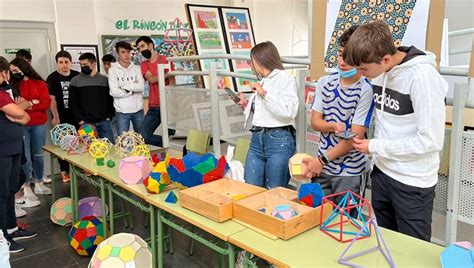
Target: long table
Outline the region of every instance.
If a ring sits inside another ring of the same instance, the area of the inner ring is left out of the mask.
[[[144,185],[127,185],[119,178],[118,167],[120,157],[112,151],[106,160],[111,159],[116,163],[116,167],[97,166],[95,161],[89,154],[77,155],[69,155],[57,147],[47,145],[43,148],[56,157],[68,161],[73,171],[85,170],[93,175],[101,191],[101,197],[105,208],[106,193],[105,189],[108,188],[109,211],[113,214],[109,216],[111,232],[113,234],[114,217],[112,196],[116,195],[130,202],[139,208],[150,213],[150,225],[151,247],[153,258],[153,267],[163,267],[164,256],[163,252],[165,239],[164,226],[168,226],[201,243],[220,254],[228,256],[229,267],[233,267],[235,258],[235,246],[245,250],[280,267],[329,267],[338,266],[337,260],[343,251],[349,244],[337,242],[324,234],[317,227],[286,241],[279,239],[273,240],[252,229],[242,225],[233,220],[219,223],[184,208],[177,204],[171,204],[164,201],[169,192],[154,194],[148,192]],[[398,233],[381,228],[383,234],[396,264],[400,267],[440,267],[439,257],[443,248],[439,246]],[[381,253],[376,252],[351,260],[355,263],[361,264],[365,267],[389,267]],[[374,234],[371,238],[357,241],[349,253],[356,252],[375,246],[376,242]],[[190,229],[183,227],[173,219],[178,218],[214,236],[218,241],[213,240],[202,237],[194,228]],[[71,194],[75,199],[73,212],[77,218],[77,176],[72,176],[71,185]],[[130,195],[137,197],[140,201],[130,197]]]

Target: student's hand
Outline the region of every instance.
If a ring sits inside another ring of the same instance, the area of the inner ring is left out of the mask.
[[[345,124],[344,124],[340,122],[336,122],[334,126],[334,133],[339,133],[344,131],[345,129]]]
[[[53,117],[52,121],[51,122],[51,123],[53,127],[59,124],[60,123],[60,119],[56,117]]]
[[[251,86],[252,90],[256,91],[259,96],[264,97],[266,93],[266,92],[263,88],[260,83],[256,82],[254,83],[252,83]]]
[[[314,158],[304,158],[302,161],[303,168],[301,169],[305,171],[304,177],[311,178],[319,176],[323,169],[323,166],[320,161],[317,157],[312,157]]]
[[[85,123],[83,120],[82,120],[77,124],[82,125]]]
[[[27,101],[27,100],[20,96],[15,98],[15,103],[17,104]]]
[[[360,152],[367,154],[369,153],[369,141],[371,140],[365,139],[360,139],[356,137],[355,136],[352,140],[352,144],[354,148],[355,149]]]
[[[241,92],[239,92],[238,95],[240,99],[240,101],[236,103],[244,110],[245,110],[246,107],[248,103],[248,99],[247,101],[243,93]]]

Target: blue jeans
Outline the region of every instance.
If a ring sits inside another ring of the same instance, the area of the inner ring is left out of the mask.
[[[144,137],[146,144],[150,144],[156,146],[161,147],[163,146],[162,141],[162,135],[155,135],[154,133],[161,123],[161,116],[159,107],[150,107],[146,114],[141,126],[139,133]],[[169,128],[168,131],[169,135],[174,135],[175,131]]]
[[[95,126],[97,131],[100,138],[107,138],[113,145],[115,142],[114,137],[111,125],[111,122],[108,120],[106,119],[102,121],[95,123],[87,122],[85,123],[93,125]]]
[[[122,113],[116,112],[116,117],[115,115],[117,126],[117,134],[120,135],[124,132],[125,132],[129,131],[130,127],[130,122],[132,122],[133,126],[133,130],[137,132],[140,130],[140,126],[141,126],[144,119],[144,112],[145,111],[141,110],[140,111],[133,113]]]
[[[29,185],[31,181],[30,172],[30,166],[33,170],[33,178],[38,181],[41,181],[43,177],[44,167],[44,152],[42,147],[45,145],[46,141],[47,123],[42,125],[32,126],[24,126],[24,142],[25,156],[27,161],[22,167],[26,175],[26,179],[25,184]]]
[[[252,135],[251,142],[246,161],[244,177],[247,183],[270,189],[280,186],[285,187],[287,186],[290,178],[288,163],[290,157],[294,155],[296,146],[295,138],[289,130],[278,129],[261,132],[254,132]]]

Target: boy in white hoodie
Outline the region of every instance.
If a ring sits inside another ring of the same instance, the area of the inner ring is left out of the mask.
[[[116,50],[118,54],[118,62],[112,63],[108,73],[110,92],[111,95],[114,99],[114,105],[116,112],[117,129],[118,135],[129,130],[130,126],[130,122],[132,122],[134,131],[138,132],[139,129],[144,118],[143,103],[144,80],[139,66],[133,64],[131,60],[131,45],[127,42],[121,41],[116,43]]]
[[[438,180],[439,152],[443,147],[445,120],[445,98],[449,87],[436,69],[436,58],[433,53],[420,50],[414,47],[395,47],[390,30],[384,22],[376,21],[361,26],[352,35],[343,53],[344,62],[355,67],[366,77],[373,78],[372,82],[376,109],[375,122],[375,138],[370,140],[354,138],[353,145],[358,151],[372,154],[375,164],[371,175],[373,183],[372,192],[372,203],[379,225],[430,242],[433,204],[435,193],[435,186]]]

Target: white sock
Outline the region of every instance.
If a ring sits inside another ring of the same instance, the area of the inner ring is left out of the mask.
[[[12,234],[18,230],[18,227],[16,227],[12,229],[7,229],[7,231],[9,235]]]

